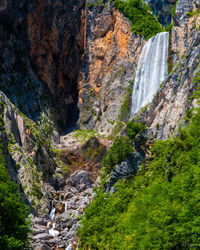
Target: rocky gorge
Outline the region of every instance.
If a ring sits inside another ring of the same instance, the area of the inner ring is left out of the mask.
[[[128,132],[126,123],[130,120],[132,102],[131,98],[138,62],[143,49],[147,42],[144,38],[131,32],[131,23],[110,1],[54,0],[38,1],[34,0],[24,1],[2,0],[0,4],[0,97],[2,125],[0,133],[0,137],[6,149],[5,154],[6,165],[11,179],[17,183],[19,192],[23,193],[23,201],[30,207],[31,229],[30,244],[32,249],[40,250],[57,249],[76,249],[78,245],[77,229],[81,227],[80,221],[85,209],[91,204],[95,194],[93,188],[99,185],[103,158],[112,146],[116,138],[126,136]],[[190,98],[199,83],[200,65],[200,28],[199,0],[157,1],[146,1],[151,7],[153,12],[159,16],[158,20],[165,26],[171,23],[171,9],[175,5],[175,12],[173,16],[173,26],[169,32],[168,67],[168,74],[158,89],[151,102],[134,114],[134,120],[145,125],[145,129],[137,135],[132,146],[134,152],[120,161],[106,177],[104,191],[115,192],[114,185],[120,178],[129,178],[135,174],[144,160],[150,158],[149,150],[156,139],[164,140],[170,136],[178,134],[178,128],[186,123],[184,118],[190,108],[197,106],[195,98],[191,103]]]

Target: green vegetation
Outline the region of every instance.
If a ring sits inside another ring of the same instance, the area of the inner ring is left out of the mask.
[[[28,244],[29,222],[27,221],[28,213],[28,208],[22,203],[21,199],[21,195],[17,193],[17,187],[13,182],[9,180],[8,173],[6,168],[4,159],[2,155],[2,150],[1,149],[0,162],[0,202],[0,243],[1,249],[24,249]]]
[[[88,4],[88,8],[92,8],[98,6],[99,5],[100,6],[104,6],[104,4],[103,0],[95,0],[93,2],[89,3]]]
[[[195,11],[187,12],[186,11],[186,16],[191,17],[198,15],[200,15],[200,9],[196,8],[196,10]]]
[[[153,145],[151,149],[151,157],[143,164],[133,180],[126,181],[122,180],[117,183],[115,193],[111,195],[108,193],[103,193],[103,186],[96,190],[97,194],[90,206],[86,209],[84,217],[82,219],[82,226],[79,230],[80,244],[80,249],[176,249],[181,249],[200,248],[200,179],[200,108],[198,107],[187,114],[189,120],[188,125],[179,129],[179,134],[176,138],[172,137],[164,141],[157,140]],[[191,98],[200,99],[200,86]]]
[[[94,132],[96,131],[91,130],[79,129],[81,130],[76,130],[74,134],[74,137],[77,139],[81,139],[79,140],[84,141],[92,137],[97,137],[99,136],[98,133]]]
[[[131,103],[132,92],[134,81],[134,80],[130,81],[129,80],[129,84],[125,91],[126,91],[126,93],[123,104],[122,105],[120,111],[119,119],[123,121],[127,122],[128,119],[130,115]]]
[[[133,143],[137,134],[138,134],[143,130],[145,129],[145,126],[133,120],[127,123],[127,136],[123,137],[116,137],[116,138],[113,144],[107,152],[103,159],[103,160],[102,164],[106,174],[111,173],[112,169],[113,171],[114,166],[127,157],[131,155],[134,149],[133,147]]]
[[[133,33],[142,36],[146,39],[148,39],[153,36],[160,32],[162,32],[163,28],[162,27],[155,17],[150,13],[150,9],[148,5],[144,2],[141,0],[128,0],[127,2],[122,0],[113,0],[114,4],[116,8],[123,12],[126,17],[130,20],[132,25],[131,28]]]
[[[22,199],[21,195],[17,191],[17,186],[14,182],[10,181],[4,157],[4,155],[8,153],[2,141],[0,143],[0,249],[25,249],[28,245],[29,224],[28,217],[28,207],[23,203],[21,199]],[[3,113],[3,104],[4,103],[0,102],[0,134],[4,130]]]

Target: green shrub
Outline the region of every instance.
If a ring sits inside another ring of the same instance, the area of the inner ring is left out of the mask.
[[[110,173],[112,170],[114,166],[127,157],[133,152],[133,146],[131,146],[131,141],[129,137],[117,137],[114,142],[110,149],[107,151],[106,156],[104,156],[102,164],[103,164],[103,167],[105,167],[107,173]]]
[[[158,33],[163,31],[162,27],[155,17],[150,13],[150,9],[148,5],[144,2],[141,0],[129,0],[126,2],[122,0],[114,0],[114,4],[116,8],[120,11],[122,11],[127,18],[131,21],[131,29],[133,33],[142,36],[146,39],[148,39]]]
[[[138,123],[133,120],[129,122],[127,122],[127,136],[123,137],[116,137],[116,138],[113,144],[107,152],[103,159],[102,164],[104,168],[106,173],[110,173],[117,164],[132,154],[134,149],[133,143],[135,139],[135,137],[145,129],[145,125]]]

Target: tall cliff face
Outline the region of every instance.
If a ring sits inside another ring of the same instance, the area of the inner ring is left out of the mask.
[[[78,115],[77,104],[78,94],[76,81],[82,57],[84,41],[85,15],[84,9],[85,2],[75,0],[66,2],[61,0],[53,1],[15,1],[2,1],[0,6],[1,20],[0,19],[1,33],[1,89],[6,93],[16,106],[17,106],[28,116],[36,120],[45,105],[50,109],[55,123],[66,130],[76,121]]]
[[[132,35],[130,31],[130,23],[111,5],[107,1],[102,6],[98,4],[88,9],[87,23],[86,51],[85,55],[78,79],[79,93],[79,106],[80,114],[78,123],[81,128],[93,129],[101,134],[114,136],[121,128],[123,126],[121,122],[125,121],[129,119],[130,111],[132,86],[138,58],[144,44],[144,39]]]
[[[174,134],[177,135],[179,126],[183,126],[187,120],[187,110],[197,105],[195,99],[191,102],[190,98],[200,82],[199,76],[200,72],[200,30],[199,26],[200,18],[199,14],[195,12],[197,7],[199,7],[199,2],[190,0],[178,0],[176,11],[174,18],[174,26],[171,32],[171,46],[169,51],[172,56],[173,68],[161,85],[157,93],[153,99],[152,103],[141,109],[134,117],[137,121],[147,123],[147,129],[135,139],[135,152],[130,160],[129,158],[117,165],[111,175],[107,185],[111,187],[119,178],[125,177],[129,176],[138,170],[138,167],[141,163],[141,157],[137,156],[142,152],[143,156],[142,157],[148,159],[148,150],[156,139],[160,139],[163,140]],[[194,15],[189,16],[185,14],[188,12],[194,13]],[[122,135],[126,134],[126,129],[120,133]]]
[[[200,50],[199,46],[200,40],[200,30],[199,28],[200,18],[198,14],[191,17],[187,16],[185,13],[195,11],[199,4],[195,1],[189,0],[179,0],[177,4],[176,11],[174,18],[174,26],[172,29],[171,45],[173,58],[173,67],[172,71],[164,82],[160,90],[157,94],[153,102],[149,111],[147,121],[150,122],[152,128],[157,138],[164,139],[173,133],[177,128],[182,118],[184,118],[186,110],[196,103],[190,103],[189,97],[197,86],[195,83],[194,79],[196,75],[200,70]]]

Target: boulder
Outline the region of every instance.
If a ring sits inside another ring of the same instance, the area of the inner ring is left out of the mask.
[[[90,187],[91,183],[91,180],[90,180],[88,172],[87,172],[83,170],[79,170],[75,172],[71,177],[72,185],[76,187],[79,191],[83,191],[82,190],[87,188]]]

